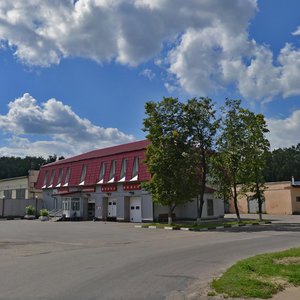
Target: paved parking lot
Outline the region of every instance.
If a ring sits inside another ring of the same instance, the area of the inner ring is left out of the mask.
[[[205,232],[191,232],[143,229],[134,228],[133,224],[123,223],[83,222],[68,222],[62,223],[19,220],[0,221],[0,299],[166,299],[202,299],[206,299],[205,293],[202,289],[212,277],[216,276],[238,259],[263,252],[280,250],[295,246],[300,246],[300,216],[291,216],[291,218],[282,218],[281,224],[242,228],[236,228]]]

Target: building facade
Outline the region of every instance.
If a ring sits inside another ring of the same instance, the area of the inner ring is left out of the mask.
[[[282,182],[272,182],[266,183],[266,189],[264,193],[262,209],[263,213],[274,214],[300,214],[300,185],[289,181],[284,181]],[[240,213],[258,213],[258,202],[250,193],[246,195],[239,196],[238,201],[238,205]],[[230,212],[233,213],[235,212],[233,201],[230,201]]]
[[[61,210],[64,217],[69,218],[112,220],[136,222],[148,222],[159,219],[159,217],[167,213],[167,207],[152,204],[151,194],[141,188],[141,183],[150,180],[150,175],[144,162],[146,148],[150,142],[146,140],[97,150],[45,165],[41,168],[37,186],[42,189],[44,206],[49,210]],[[214,198],[213,189],[207,189],[204,213],[204,217],[220,217],[224,215],[223,201]],[[174,212],[177,218],[196,218],[195,200],[181,207],[177,207]]]
[[[33,205],[38,210],[42,205],[42,193],[41,189],[37,189],[36,187],[39,171],[34,170],[30,170],[27,176],[23,176],[19,177],[3,179],[0,180],[0,209],[2,217],[9,216],[24,216],[25,212],[25,207],[28,205]]]

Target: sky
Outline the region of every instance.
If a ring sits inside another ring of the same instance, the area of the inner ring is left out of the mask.
[[[98,0],[0,0],[0,156],[20,156],[33,155],[46,157],[55,154],[66,157],[104,147],[144,139],[143,125],[145,101],[158,101],[165,97],[177,97],[183,102],[192,97],[211,97],[219,108],[223,105],[226,98],[241,99],[243,106],[255,112],[264,114],[270,131],[268,135],[272,149],[297,145],[300,140],[300,1],[295,0]]]

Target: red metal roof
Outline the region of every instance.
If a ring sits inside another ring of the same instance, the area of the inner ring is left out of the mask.
[[[65,182],[67,170],[69,167],[71,170],[71,175],[67,186],[79,186],[81,179],[81,175],[84,164],[87,168],[85,180],[81,187],[96,185],[99,180],[100,167],[103,162],[106,164],[106,171],[105,171],[103,183],[108,183],[109,179],[110,168],[113,160],[116,162],[115,169],[115,182],[121,179],[120,176],[122,161],[125,157],[128,161],[125,182],[130,182],[132,178],[132,173],[135,156],[140,158],[138,181],[146,181],[150,179],[150,175],[148,171],[145,163],[143,163],[146,147],[151,143],[147,140],[140,141],[131,143],[107,148],[96,150],[42,166],[39,175],[37,183],[37,188],[57,188],[66,187]],[[63,174],[60,186],[58,186],[59,170],[63,168]],[[52,185],[50,185],[51,174],[55,169],[55,174]],[[48,172],[48,176],[45,185],[44,183],[45,173]]]
[[[132,151],[145,149],[150,143],[150,141],[148,140],[140,140],[142,141],[138,141],[120,145],[104,148],[95,150],[75,156],[65,159],[61,160],[42,166],[42,168],[44,167],[53,166],[58,164],[60,165],[77,161],[85,160],[94,158],[98,158],[123,153],[130,152]]]

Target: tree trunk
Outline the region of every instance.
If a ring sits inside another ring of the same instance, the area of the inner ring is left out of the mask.
[[[202,216],[204,201],[204,197],[206,182],[206,174],[207,170],[206,163],[205,154],[203,150],[202,153],[202,171],[201,178],[200,197],[200,202],[198,206],[197,217],[197,224],[200,224],[202,220]],[[198,199],[199,195],[197,198],[197,202],[198,200]]]
[[[259,216],[259,220],[262,221],[262,203],[261,194],[259,188],[258,182],[256,182],[256,193],[258,202]]]
[[[172,210],[172,205],[169,205],[168,209],[169,207],[168,214],[168,225],[171,225],[173,221],[172,218],[172,214],[173,208]]]
[[[241,222],[241,220],[238,207],[237,200],[237,195],[236,184],[234,184],[234,196],[233,194],[234,198],[234,205],[236,213],[238,223],[239,222]]]

